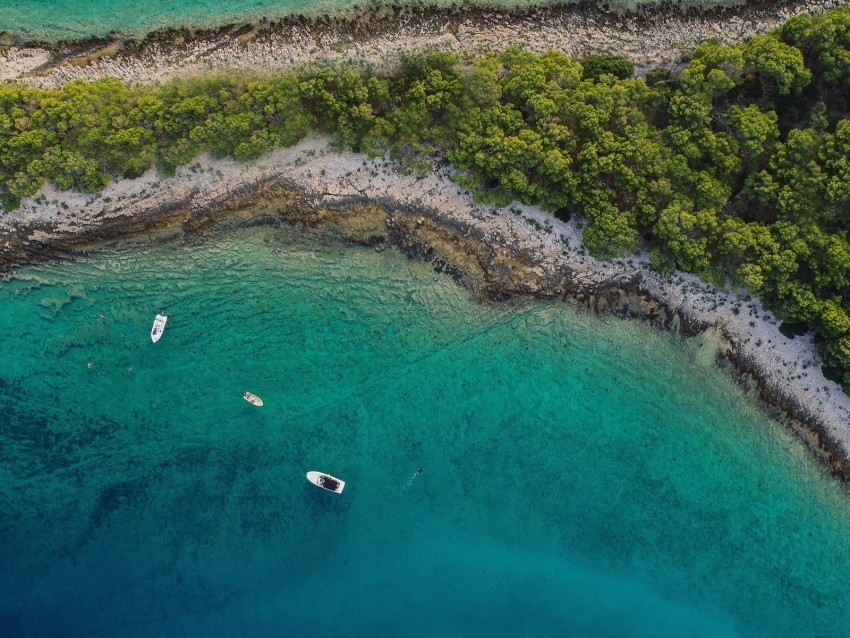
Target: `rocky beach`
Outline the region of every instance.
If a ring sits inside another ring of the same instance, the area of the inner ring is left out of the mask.
[[[394,162],[333,150],[325,138],[313,138],[249,164],[203,157],[164,180],[152,171],[139,179],[114,182],[97,197],[48,187],[0,220],[3,268],[45,259],[66,259],[116,241],[194,240],[215,229],[258,224],[286,225],[313,238],[382,248],[394,244],[412,256],[428,260],[486,301],[518,295],[567,300],[591,311],[648,321],[661,328],[700,339],[706,355],[732,367],[740,381],[798,433],[837,477],[850,478],[850,398],[820,373],[811,334],[788,339],[778,331],[779,322],[744,291],[720,291],[688,274],[663,275],[652,270],[644,255],[608,262],[588,257],[581,245],[582,219],[574,218],[566,223],[539,209],[515,203],[503,209],[477,203],[450,179],[450,169],[438,166],[425,178],[407,174]]]
[[[380,4],[315,18],[295,16],[275,21],[229,25],[207,30],[171,29],[157,31],[138,41],[115,35],[55,43],[25,42],[14,34],[0,32],[0,80],[24,82],[35,86],[56,87],[74,79],[94,80],[103,77],[116,77],[125,81],[142,84],[210,72],[250,72],[279,71],[314,62],[352,64],[367,69],[387,69],[399,63],[404,55],[423,50],[437,49],[472,55],[516,45],[536,53],[554,49],[578,58],[590,54],[617,54],[633,61],[637,74],[653,67],[674,67],[697,43],[713,38],[732,45],[756,34],[771,31],[791,17],[804,13],[819,13],[847,3],[842,0],[795,0],[776,2],[764,1],[729,7],[716,7],[702,11],[667,4],[643,7],[638,13],[617,11],[595,3],[553,4],[514,8],[465,4],[444,6],[392,4]]]
[[[112,241],[152,241],[169,236],[190,240],[211,228],[242,224],[287,224],[321,238],[382,248],[390,243],[431,261],[485,300],[521,295],[568,300],[596,312],[636,317],[702,340],[708,355],[733,366],[739,378],[790,424],[836,475],[850,479],[850,398],[821,374],[811,334],[789,339],[780,334],[777,320],[744,291],[719,291],[687,274],[663,275],[651,270],[644,255],[606,263],[587,256],[581,244],[582,219],[561,222],[540,209],[517,204],[499,209],[477,203],[451,180],[451,170],[437,160],[430,175],[413,176],[391,161],[335,151],[324,138],[314,138],[247,164],[201,157],[166,180],[151,171],[137,179],[114,182],[96,197],[47,187],[0,219],[1,262],[6,272],[23,263],[70,256]],[[54,44],[20,42],[7,33],[0,54],[0,79],[54,88],[72,80],[117,77],[128,82],[149,83],[200,73],[281,70],[320,60],[345,62],[375,69],[398,63],[404,54],[428,48],[475,54],[516,44],[536,52],[556,49],[573,56],[612,52],[629,58],[640,72],[654,66],[675,66],[696,43],[712,37],[731,43],[777,27],[790,16],[845,4],[836,0],[756,4],[697,13],[664,7],[637,14],[614,13],[586,5],[556,5],[515,10],[460,7],[442,8],[387,6],[321,19],[296,18],[196,32],[175,30],[158,32],[141,41],[104,38]]]

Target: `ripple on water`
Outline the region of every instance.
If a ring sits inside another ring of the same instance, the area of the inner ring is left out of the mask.
[[[0,625],[6,635],[56,635],[84,628],[89,636],[232,635],[251,625],[258,633],[370,635],[827,635],[850,621],[844,578],[850,564],[848,498],[791,435],[751,404],[694,339],[686,342],[636,323],[590,317],[561,304],[524,301],[478,305],[449,278],[394,252],[293,243],[286,229],[254,228],[187,245],[138,246],[26,269],[0,287],[0,402],[0,564]],[[343,496],[321,493],[303,479],[311,468],[332,473],[348,481]],[[150,343],[150,324],[157,311],[170,315],[159,343]],[[240,398],[247,388],[265,399],[259,410]],[[42,301],[60,300],[47,315]]]

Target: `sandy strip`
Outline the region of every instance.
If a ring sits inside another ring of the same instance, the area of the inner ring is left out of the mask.
[[[403,7],[379,6],[357,13],[316,20],[296,19],[226,28],[211,32],[156,32],[141,42],[107,38],[54,47],[0,47],[0,81],[19,81],[42,87],[58,87],[71,80],[116,77],[132,83],[148,83],[208,72],[282,70],[312,62],[345,62],[369,69],[387,69],[399,63],[403,55],[426,49],[442,49],[470,55],[503,48],[513,44],[535,52],[558,50],[573,56],[601,53],[621,54],[634,62],[638,73],[654,66],[675,66],[696,44],[712,37],[733,44],[755,34],[775,29],[790,17],[802,13],[816,13],[844,4],[849,0],[792,0],[751,3],[742,7],[683,13],[667,8],[658,10],[658,15],[614,14],[589,6],[564,5],[512,11],[489,10],[478,7]]]
[[[304,228],[345,222],[341,240],[381,245],[396,236],[397,243],[412,246],[443,269],[460,273],[464,283],[483,296],[499,296],[499,292],[568,299],[598,311],[640,317],[682,332],[702,334],[716,356],[732,362],[739,372],[752,375],[761,397],[784,412],[820,458],[839,476],[850,477],[850,398],[820,373],[811,334],[790,340],[779,334],[777,320],[743,291],[719,292],[690,275],[667,276],[650,271],[645,254],[614,262],[601,262],[586,255],[581,247],[582,220],[564,223],[539,209],[518,204],[501,209],[475,204],[466,192],[449,180],[446,167],[422,179],[401,173],[397,164],[356,154],[332,152],[323,138],[315,138],[248,164],[203,157],[162,181],[152,171],[138,179],[114,182],[99,197],[58,191],[48,185],[19,209],[0,218],[0,260],[9,262],[16,245],[27,244],[34,255],[49,253],[52,245],[68,250],[66,239],[85,237],[84,249],[98,245],[106,228],[112,236],[155,237],[144,224],[170,215],[170,234],[182,236],[221,224],[305,222]]]

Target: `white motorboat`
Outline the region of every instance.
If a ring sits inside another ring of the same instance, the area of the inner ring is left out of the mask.
[[[243,398],[248,402],[257,407],[261,407],[265,404],[262,399],[256,395],[247,391],[243,393]]]
[[[306,474],[307,480],[317,486],[329,491],[336,493],[342,493],[345,485],[344,481],[323,473],[315,471],[311,471]]]
[[[151,331],[151,339],[153,343],[156,343],[161,337],[165,327],[168,317],[164,315],[157,314],[154,320]]]

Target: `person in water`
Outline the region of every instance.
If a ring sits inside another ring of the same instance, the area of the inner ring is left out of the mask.
[[[421,474],[424,470],[424,468],[420,468],[417,472],[417,474]]]

